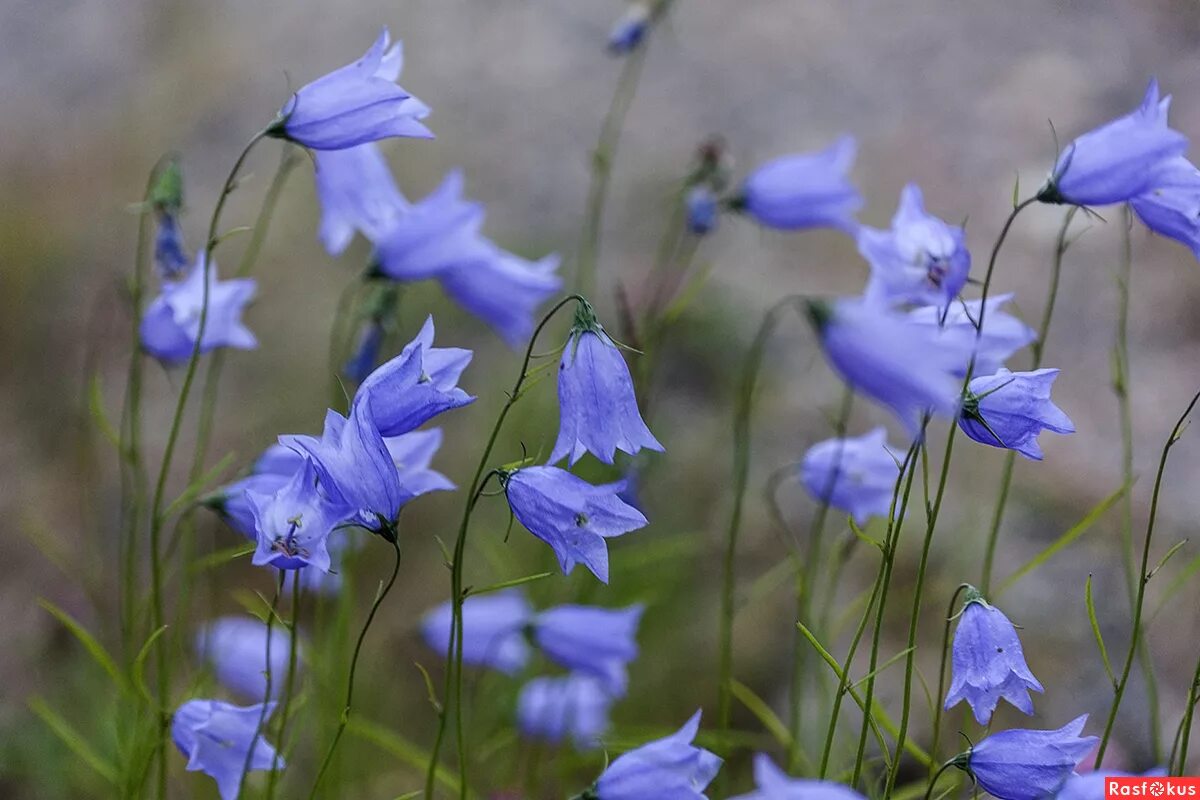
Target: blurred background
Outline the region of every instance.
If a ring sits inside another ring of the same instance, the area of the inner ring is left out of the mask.
[[[117,498],[117,455],[94,429],[85,388],[95,375],[110,418],[118,417],[129,351],[127,290],[138,221],[128,210],[162,152],[183,155],[189,244],[198,245],[222,179],[242,144],[272,116],[292,88],[358,56],[385,23],[406,46],[402,85],[431,105],[436,140],[384,144],[402,190],[419,199],[453,167],[464,168],[468,195],[487,204],[486,234],[523,256],[558,251],[572,275],[595,141],[622,65],[603,45],[623,6],[618,0],[444,0],[312,2],[137,0],[0,0],[0,576],[0,795],[12,798],[103,796],[95,777],[26,707],[29,696],[43,696],[87,736],[105,740],[105,680],[74,639],[35,601],[46,596],[111,642]],[[1052,126],[1063,141],[1135,106],[1152,74],[1174,95],[1172,126],[1200,136],[1200,8],[1187,0],[821,2],[679,0],[654,35],[615,166],[600,258],[598,309],[617,328],[616,286],[642,293],[671,196],[704,138],[722,136],[739,176],[773,155],[821,147],[843,132],[859,137],[854,179],[868,201],[859,219],[885,228],[905,182],[921,183],[930,212],[966,224],[978,278],[1019,179],[1023,197],[1039,186],[1056,156]],[[851,240],[838,233],[770,234],[740,219],[724,219],[696,256],[713,277],[661,346],[648,421],[668,451],[646,460],[639,490],[651,526],[613,542],[612,585],[606,589],[582,570],[529,585],[534,602],[647,603],[629,695],[615,707],[614,739],[630,741],[677,727],[697,706],[715,714],[717,590],[729,498],[732,399],[743,355],[767,305],[786,293],[856,294],[868,273]],[[281,432],[317,432],[329,398],[328,335],[339,295],[367,261],[363,241],[335,261],[318,246],[310,163],[294,170],[256,272],[260,293],[247,319],[261,347],[228,356],[209,463],[236,451],[231,477]],[[1045,463],[1019,462],[996,565],[999,577],[1016,570],[1121,485],[1118,410],[1109,367],[1116,323],[1119,214],[1115,209],[1070,248],[1044,365],[1063,368],[1054,397],[1078,427],[1075,436],[1044,435]],[[787,320],[770,347],[755,424],[749,505],[740,556],[735,675],[784,716],[795,617],[789,583],[759,580],[790,553],[760,496],[768,477],[828,434],[841,394],[803,321]],[[1126,650],[1128,617],[1115,508],[1079,541],[1011,588],[999,603],[1022,630],[1027,661],[1046,687],[1033,727],[1056,727],[1087,711],[1097,733],[1112,695],[1085,617],[1084,582],[1092,574],[1100,623],[1115,659]],[[1140,541],[1159,448],[1200,379],[1200,273],[1192,253],[1135,225],[1130,340],[1135,442],[1134,532]],[[425,497],[405,512],[402,576],[366,646],[359,714],[426,748],[435,723],[415,661],[439,676],[442,662],[417,636],[418,615],[447,597],[449,579],[434,537],[452,539],[462,494]],[[960,581],[976,581],[1004,454],[961,439],[930,568],[917,662],[934,680],[945,604]],[[433,312],[440,343],[477,351],[462,383],[479,401],[442,419],[447,441],[434,465],[462,485],[518,367],[518,355],[429,285],[405,294],[401,343]],[[1041,315],[1061,209],[1037,206],[1020,216],[999,264],[994,290],[1016,293],[1015,311],[1034,325]],[[1158,668],[1163,737],[1174,734],[1197,653],[1197,592],[1176,592],[1147,630]],[[552,568],[549,550],[518,528],[504,544],[507,511],[494,499],[472,529],[467,583],[486,584]],[[474,673],[480,775],[521,797],[514,743],[496,737],[519,683]],[[1189,435],[1174,452],[1165,484],[1154,559],[1193,533],[1200,510],[1200,447]],[[420,772],[371,741],[352,741],[345,768],[361,797],[391,797],[419,787]],[[551,446],[558,427],[554,387],[546,381],[525,399],[496,456],[502,462]],[[241,609],[236,591],[270,592],[271,575],[239,562],[221,567],[191,611],[194,620]],[[1117,729],[1113,766],[1150,768],[1145,690],[1136,676]],[[149,365],[145,422],[151,465],[158,460],[182,374]],[[902,650],[921,525],[913,524],[900,554],[885,657]],[[224,218],[228,226],[251,224],[278,155],[260,147]],[[601,763],[545,753],[546,797],[571,795]],[[386,566],[385,544],[374,542],[349,570],[360,619]],[[833,602],[840,609],[871,583],[876,560],[860,547]],[[794,535],[802,539],[814,506],[790,483],[778,495]],[[1150,612],[1199,551],[1187,544],[1150,585]],[[198,549],[235,546],[238,537],[202,511]],[[885,423],[900,446],[903,434],[880,408],[857,402],[850,432]],[[880,700],[896,710],[901,668],[882,676]],[[738,704],[735,726],[762,738],[760,723]],[[209,781],[189,775],[179,794],[209,797]],[[188,424],[176,484],[181,489],[195,423]],[[745,757],[730,762],[735,789],[747,783]],[[929,714],[918,700],[913,732],[925,738]],[[996,725],[1026,721],[1005,708]],[[233,265],[241,241],[217,260]]]

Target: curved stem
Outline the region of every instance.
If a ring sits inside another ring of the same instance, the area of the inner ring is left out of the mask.
[[[294,571],[291,574],[292,579],[291,612],[292,620],[290,628],[288,662],[282,706],[278,729],[276,754],[272,761],[266,796],[269,799],[274,797],[280,768],[280,752],[285,746],[287,727],[294,694],[294,687],[298,654],[298,629],[302,591],[298,572]]]
[[[1200,660],[1198,660],[1188,692],[1187,703],[1176,737],[1176,745],[1173,749],[1168,764],[1170,774],[1180,776],[1184,775],[1186,769],[1192,724],[1196,705],[1200,697]]]
[[[349,722],[352,706],[355,674],[366,635],[382,603],[391,590],[397,578],[401,561],[401,553],[397,537],[394,533],[389,537],[384,537],[394,548],[394,562],[391,574],[387,582],[377,594],[358,637],[350,664],[350,669],[346,689],[346,696],[339,724],[328,749],[325,754],[309,795],[309,800],[315,797],[321,781],[329,767],[341,738]]]
[[[1200,399],[1200,391],[1192,399],[1174,426],[1162,449],[1153,489],[1146,533],[1143,544],[1139,577],[1135,598],[1131,639],[1120,678],[1117,684],[1112,705],[1109,712],[1094,764],[1095,769],[1100,768],[1129,678],[1134,658],[1141,637],[1143,604],[1148,576],[1148,566],[1152,537],[1156,520],[1162,481],[1170,450],[1182,435],[1188,417]]]
[[[465,798],[468,784],[462,718],[462,637],[463,567],[466,539],[472,514],[479,496],[483,477],[495,445],[508,414],[519,398],[526,379],[536,343],[544,328],[559,311],[570,303],[587,303],[586,299],[578,294],[572,294],[557,302],[542,319],[532,334],[524,355],[520,372],[495,422],[468,488],[467,498],[457,535],[451,565],[451,594],[452,616],[446,663],[446,676],[438,727],[427,770],[424,794],[426,800],[432,800],[441,745],[444,739],[448,715],[447,704],[452,702],[455,710],[456,736],[460,765],[460,796]]]
[[[240,774],[237,794],[240,796],[244,788],[247,776],[251,768],[253,757],[267,721],[271,704],[273,673],[270,667],[271,661],[272,628],[277,615],[278,604],[282,593],[285,573],[280,569],[266,624],[265,668],[265,683],[264,694],[261,700],[261,707],[253,738],[247,751]]]
[[[943,763],[940,767],[932,776],[924,795],[924,800],[930,800],[934,788],[938,779],[946,770],[955,765],[954,760]]]
[[[959,597],[971,585],[964,583],[957,587],[950,600],[946,615],[938,677],[938,688],[934,706],[934,717],[932,727],[932,739],[930,747],[930,755],[932,760],[936,761],[939,742],[944,700],[946,689],[945,685],[946,665],[950,650],[950,634]],[[931,785],[937,776],[931,772]]]

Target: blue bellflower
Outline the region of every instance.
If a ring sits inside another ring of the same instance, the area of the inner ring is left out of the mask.
[[[636,633],[644,607],[638,604],[621,610],[577,605],[563,605],[541,612],[531,623],[533,641],[551,660],[572,672],[589,675],[599,680],[605,692],[613,696],[624,696],[628,680],[626,667],[638,654]]]
[[[534,612],[520,589],[513,588],[492,593],[468,597],[463,603],[463,662],[470,665],[485,666],[513,676],[524,668],[531,655],[531,648],[526,638],[526,631]],[[446,602],[426,613],[421,622],[422,637],[430,648],[443,655],[448,651],[453,612],[451,604]]]
[[[1060,729],[1054,730],[1009,729],[990,735],[954,760],[955,765],[971,774],[982,789],[1000,800],[1041,800],[1055,795],[1080,762],[1100,740],[1094,736],[1080,736],[1088,716],[1082,715]]]
[[[956,373],[969,359],[973,342],[938,337],[937,333],[911,321],[906,315],[863,300],[842,299],[831,303],[813,300],[808,302],[808,314],[818,332],[825,355],[833,368],[855,390],[891,408],[914,437],[919,431],[922,414],[929,413],[946,416],[955,416],[960,405],[962,382]]]
[[[908,313],[909,320],[938,332],[939,337],[969,343],[975,354],[974,376],[987,375],[998,371],[1011,356],[1037,339],[1037,334],[1032,328],[1016,317],[1000,309],[1014,298],[1012,292],[987,298],[982,334],[977,329],[983,303],[979,299],[952,304],[947,310],[930,305],[914,309]],[[955,374],[965,379],[970,360],[969,355]]]
[[[1043,687],[1027,666],[1021,644],[1014,626],[999,609],[987,603],[976,590],[970,589],[956,629],[952,652],[952,679],[944,706],[948,710],[964,700],[971,706],[977,723],[987,726],[1000,699],[1004,699],[1028,716],[1034,711],[1029,691],[1043,692]]]
[[[510,472],[504,479],[506,496],[514,516],[535,536],[551,546],[564,574],[569,574],[577,563],[581,563],[603,582],[608,583],[608,554],[605,540],[644,527],[648,521],[643,514],[619,499],[618,494],[624,487],[623,482],[595,486],[560,468],[549,466],[533,466]]]
[[[439,280],[443,289],[457,304],[492,327],[498,336],[508,344],[515,347],[528,340],[535,326],[534,316],[541,304],[560,291],[563,281],[556,273],[560,263],[559,255],[551,254],[537,260],[529,260],[506,251],[485,240],[488,246],[483,257],[466,262],[441,274]]]
[[[605,692],[600,682],[592,676],[573,674],[568,676],[534,678],[523,686],[517,699],[517,722],[520,733],[524,738],[544,741],[554,745],[560,744],[569,737],[578,749],[589,749],[596,746],[600,736],[609,728],[609,711],[615,699]]]
[[[860,437],[825,440],[811,447],[805,455],[800,467],[800,477],[808,492],[816,499],[851,515],[861,527],[872,516],[886,516],[890,513],[891,501],[899,471],[897,460],[887,444],[886,430],[881,426]]]
[[[687,227],[690,232],[696,235],[704,235],[715,229],[718,218],[718,203],[717,198],[711,188],[705,185],[699,185],[690,189],[685,199]]]
[[[198,655],[211,664],[215,677],[223,686],[247,700],[262,701],[267,699],[267,674],[271,676],[271,698],[278,697],[282,691],[289,658],[290,634],[279,626],[272,626],[268,637],[267,625],[257,618],[246,616],[225,616],[209,622],[197,634],[195,644]],[[268,658],[268,638],[270,643]]]
[[[857,241],[859,251],[871,265],[871,276],[865,293],[868,297],[885,302],[929,304],[944,308],[956,298],[966,283],[971,263],[970,254],[966,247],[964,230],[925,212],[922,190],[915,184],[909,184],[902,191],[899,206],[893,218],[890,230],[880,230],[864,226],[858,228]]]
[[[1098,206],[1129,201],[1151,188],[1158,168],[1166,162],[1184,154],[1188,144],[1187,136],[1168,127],[1167,118],[1171,97],[1160,99],[1158,83],[1152,79],[1147,88],[1142,104],[1131,113],[1080,136],[1062,152],[1049,179],[1037,196],[1043,202]]]
[[[280,490],[303,465],[304,456],[277,443],[268,447],[254,464],[248,475],[223,486],[201,501],[217,513],[232,529],[253,541],[257,538],[252,509],[245,495],[248,490],[263,495],[271,495]]]
[[[368,319],[363,324],[359,332],[356,343],[347,361],[343,366],[342,373],[347,379],[354,383],[361,384],[375,369],[379,361],[379,355],[387,332],[377,319]]]
[[[165,281],[178,279],[186,270],[189,260],[177,214],[170,211],[163,211],[158,214],[154,248],[154,262],[158,276]]]
[[[635,0],[629,3],[624,12],[614,25],[609,35],[607,47],[609,52],[614,55],[622,55],[631,52],[639,46],[644,39],[652,20],[652,11],[648,4],[642,0]]]
[[[1106,783],[1107,778],[1142,777],[1161,776],[1167,774],[1164,769],[1154,769],[1140,775],[1125,772],[1106,770],[1101,769],[1083,774],[1072,773],[1055,796],[1054,800],[1107,800]]]
[[[272,495],[264,495],[248,490],[247,496],[255,522],[257,545],[251,562],[259,566],[269,565],[281,569],[299,569],[309,565],[326,572],[331,568],[331,557],[327,548],[327,539],[335,527],[352,516],[354,507],[338,498],[330,499],[317,487],[318,469],[312,461],[306,461],[303,467],[293,475],[285,486]]]
[[[826,780],[792,779],[777,766],[768,755],[758,753],[754,760],[754,774],[757,790],[730,800],[865,800],[864,796],[847,786]]]
[[[567,457],[573,466],[587,451],[606,464],[612,464],[616,449],[633,456],[643,448],[662,452],[664,448],[648,429],[639,412],[632,379],[624,357],[596,320],[590,306],[581,305],[561,358],[558,376],[558,390],[560,409],[560,431],[548,463],[556,463]]]
[[[622,755],[613,761],[597,780],[593,795],[600,800],[707,800],[704,790],[716,775],[723,760],[714,754],[691,744],[699,729],[700,715],[699,710],[680,730],[670,736],[650,743]]]
[[[190,359],[200,332],[200,321],[204,304],[204,255],[201,251],[188,275],[180,282],[164,284],[161,292],[147,307],[140,326],[140,338],[143,350],[168,365],[181,363]],[[218,280],[215,261],[208,274],[208,308],[200,351],[204,353],[220,347],[251,349],[257,348],[256,336],[241,322],[245,307],[254,297],[257,284],[251,279]]]
[[[976,441],[990,446],[1011,449],[1032,460],[1041,460],[1044,456],[1036,437],[1044,430],[1062,434],[1074,433],[1075,427],[1069,417],[1050,400],[1051,388],[1059,373],[1058,369],[1040,369],[1035,371],[1014,373],[1002,368],[993,375],[971,379],[958,424],[967,436]]]
[[[1148,228],[1161,235],[1174,239],[1187,246],[1200,260],[1200,171],[1184,157],[1178,157],[1167,162],[1159,172],[1152,187],[1132,199],[1130,204],[1136,214]]]
[[[401,43],[391,46],[389,32],[385,27],[371,48],[357,61],[325,75],[299,89],[281,109],[277,120],[268,131],[271,136],[287,139],[315,150],[339,150],[390,137],[432,138],[433,134],[419,121],[429,114],[428,107],[395,84],[404,63]]]
[[[441,446],[443,435],[441,428],[432,428],[424,431],[416,431],[384,439],[385,446],[396,468],[400,484],[406,494],[416,497],[435,491],[448,491],[457,488],[444,474],[430,468],[433,458]]]
[[[851,232],[854,227],[854,214],[862,205],[861,197],[847,178],[847,173],[853,165],[857,145],[852,137],[843,137],[823,151],[781,157],[763,164],[746,178],[734,205],[760,224],[770,228],[793,230],[817,227],[830,227]]]
[[[177,747],[187,760],[186,770],[203,772],[214,779],[222,800],[236,800],[249,754],[249,770],[269,770],[277,760],[282,766],[282,759],[275,750],[259,733],[259,723],[263,713],[263,704],[241,707],[215,700],[197,699],[184,702],[172,716],[172,737]],[[269,703],[265,713],[268,718],[273,711],[275,703]]]
[[[348,246],[357,231],[373,242],[383,235],[410,206],[397,187],[384,156],[375,144],[367,143],[349,149],[316,151],[314,177],[321,214],[318,237],[330,255],[340,255]]]

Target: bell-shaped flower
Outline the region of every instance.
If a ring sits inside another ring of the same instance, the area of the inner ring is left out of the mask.
[[[275,764],[283,765],[283,759],[261,735],[260,721],[264,721],[263,704],[240,707],[216,700],[197,699],[184,702],[172,716],[171,732],[174,743],[187,760],[186,770],[203,772],[215,780],[221,800],[237,800],[244,770],[268,770]],[[275,707],[274,702],[266,704],[265,717],[269,718]]]
[[[353,383],[360,384],[374,371],[379,362],[380,353],[386,336],[386,330],[379,320],[368,319],[361,326],[353,349],[342,369],[342,375]]]
[[[563,352],[558,373],[558,391],[560,411],[560,431],[548,463],[556,463],[567,457],[573,466],[587,451],[606,464],[612,464],[616,449],[633,456],[644,448],[663,452],[663,447],[646,426],[640,414],[630,372],[623,356],[595,318],[590,306],[581,304]]]
[[[839,139],[825,150],[781,157],[763,164],[746,178],[733,206],[764,226],[777,229],[794,230],[817,227],[830,227],[852,232],[855,225],[854,214],[862,205],[862,198],[846,176],[855,159],[856,143],[852,137],[847,136]]]
[[[1159,172],[1152,187],[1132,199],[1130,204],[1136,214],[1148,228],[1161,235],[1174,239],[1187,246],[1200,260],[1200,171],[1184,157],[1178,157],[1166,163]]]
[[[273,444],[266,449],[255,462],[248,475],[223,486],[201,500],[202,504],[212,509],[234,530],[253,541],[257,538],[253,513],[246,494],[249,490],[261,495],[271,495],[283,488],[297,471],[303,467],[304,456],[280,444]]]
[[[864,435],[859,437],[825,440],[811,447],[805,455],[799,470],[801,479],[805,487],[814,498],[851,515],[861,527],[872,516],[888,516],[899,471],[898,460],[888,446],[886,430],[881,426]]]
[[[987,603],[983,596],[972,588],[967,593],[967,598],[959,618],[952,649],[952,678],[944,706],[947,710],[965,700],[971,707],[977,723],[987,726],[1000,699],[1004,699],[1028,716],[1033,714],[1033,705],[1029,691],[1043,692],[1043,687],[1027,666],[1021,644],[1014,626],[999,609]]]
[[[979,299],[952,304],[948,309],[931,306],[925,306],[911,310],[908,314],[910,320],[937,332],[940,337],[969,343],[975,353],[974,376],[989,375],[999,370],[1012,355],[1037,339],[1037,334],[1032,328],[1016,317],[1000,309],[1014,298],[1012,292],[987,298],[981,334],[978,328],[983,303]],[[969,356],[955,373],[965,379],[970,360]]]
[[[185,272],[189,262],[177,213],[164,211],[158,214],[154,245],[154,264],[159,278],[165,281],[175,280]]]
[[[441,428],[432,428],[424,431],[415,431],[398,436],[385,438],[384,443],[396,467],[400,484],[406,493],[415,497],[434,491],[446,491],[456,489],[455,485],[443,474],[429,467],[434,456],[441,446],[443,435]]]
[[[953,763],[974,777],[981,789],[1001,800],[1040,800],[1054,796],[1074,771],[1078,764],[1100,740],[1094,736],[1080,736],[1087,719],[1086,713],[1058,730],[1009,729],[990,735],[956,758]]]
[[[531,623],[532,638],[545,655],[556,663],[572,672],[589,675],[599,680],[605,692],[613,696],[623,696],[627,687],[627,666],[638,654],[636,634],[644,606],[637,604],[623,609],[576,605],[562,605],[539,613]]]
[[[714,754],[692,744],[699,728],[700,716],[699,710],[680,730],[669,736],[625,753],[613,761],[597,780],[593,793],[598,800],[707,800],[704,790],[717,774],[723,760]]]
[[[581,750],[596,747],[600,736],[609,728],[609,711],[614,701],[596,678],[587,675],[573,674],[559,677],[541,677],[530,680],[522,688],[517,699],[517,724],[522,737],[558,745],[568,738]]]
[[[1050,400],[1051,388],[1059,373],[1058,369],[1041,369],[1030,372],[1012,372],[1002,368],[994,374],[971,379],[958,424],[964,433],[973,440],[990,446],[1011,449],[1032,460],[1041,460],[1044,456],[1036,437],[1044,430],[1062,434],[1074,433],[1075,427],[1069,417]]]
[[[921,416],[926,413],[954,417],[960,406],[962,382],[956,373],[969,358],[973,342],[938,336],[937,332],[912,322],[907,315],[864,300],[844,299],[832,302],[808,300],[808,315],[818,333],[826,358],[834,369],[852,388],[892,409],[914,437],[919,432]]]
[[[863,795],[849,787],[832,781],[805,779],[793,779],[784,772],[765,754],[759,753],[754,758],[754,775],[757,791],[738,796],[730,800],[865,800]]]
[[[277,698],[282,692],[289,661],[290,635],[287,630],[277,625],[272,626],[268,635],[267,625],[255,617],[237,615],[218,618],[204,625],[195,637],[195,645],[198,656],[211,665],[216,678],[224,687],[248,700],[262,701],[268,698],[268,675],[270,675],[270,698]]]
[[[534,613],[521,591],[514,588],[491,593],[471,596],[462,602],[463,638],[462,659],[465,664],[488,667],[510,675],[516,674],[527,664],[531,654],[531,648],[526,637],[526,631]],[[422,637],[427,645],[439,654],[447,654],[453,614],[451,603],[447,602],[426,613],[421,622]]]
[[[906,303],[929,304],[944,308],[956,298],[966,282],[971,264],[970,254],[966,247],[964,230],[926,212],[922,192],[916,184],[908,184],[901,193],[900,202],[888,231],[862,226],[857,231],[858,250],[872,267],[866,293],[869,298],[887,303]]]
[[[368,405],[375,425],[383,437],[397,436],[412,431],[430,419],[446,411],[467,405],[476,399],[457,387],[457,382],[472,358],[472,351],[456,348],[433,348],[434,331],[433,316],[429,316],[417,336],[394,358],[379,367],[362,382],[354,398],[354,405]]]
[[[529,260],[504,250],[485,239],[486,247],[482,257],[461,263],[441,274],[439,280],[444,291],[460,306],[489,325],[502,340],[514,347],[526,342],[534,330],[536,312],[543,303],[561,290],[564,281],[556,272],[560,264],[559,255],[551,254],[536,260]]]
[[[260,566],[270,565],[280,569],[298,569],[310,565],[323,571],[330,571],[331,560],[326,541],[334,528],[352,516],[355,507],[337,497],[330,499],[317,485],[318,468],[311,460],[307,462],[277,493],[268,496],[248,490],[247,496],[255,522],[257,546],[252,558],[254,564]]]
[[[608,556],[606,540],[645,526],[648,520],[642,513],[620,500],[617,494],[624,489],[624,482],[595,486],[560,468],[549,466],[535,466],[520,469],[505,475],[503,479],[507,500],[516,519],[534,535],[552,547],[564,574],[569,574],[577,563],[583,563],[601,582],[608,583]]]
[[[390,137],[432,138],[432,133],[419,121],[429,114],[429,107],[396,85],[403,63],[402,44],[391,45],[389,32],[385,27],[373,45],[358,61],[338,69],[304,86],[289,99],[268,131],[272,137],[287,139],[314,150],[339,150]]]
[[[386,160],[375,143],[369,143],[346,149],[317,151],[314,156],[315,166],[314,178],[321,211],[319,238],[330,255],[340,255],[350,243],[357,231],[373,242],[385,233],[411,207],[396,185]]]
[[[200,334],[200,324],[205,302],[205,282],[204,255],[201,250],[192,269],[182,281],[164,284],[161,292],[147,307],[140,325],[141,347],[148,353],[166,364],[182,363],[190,359]],[[254,297],[256,285],[252,279],[218,280],[215,261],[208,271],[207,311],[200,351],[204,353],[220,347],[230,347],[238,349],[253,349],[258,346],[255,336],[241,321],[245,307]]]
[[[1070,775],[1054,797],[1054,800],[1107,800],[1108,796],[1106,789],[1107,779],[1112,778],[1145,777],[1153,777],[1166,775],[1166,771],[1160,768],[1139,775],[1125,772],[1102,769],[1081,774],[1075,773]]]
[[[695,235],[704,235],[715,229],[718,219],[718,203],[716,195],[708,185],[699,185],[689,189],[685,199],[687,229]]]
[[[1085,206],[1099,206],[1129,201],[1151,188],[1158,169],[1166,162],[1183,154],[1188,146],[1187,136],[1168,127],[1167,119],[1171,96],[1160,99],[1158,83],[1152,78],[1147,88],[1142,104],[1132,112],[1078,137],[1062,152],[1049,179],[1037,196],[1040,201],[1054,203],[1069,203]]]

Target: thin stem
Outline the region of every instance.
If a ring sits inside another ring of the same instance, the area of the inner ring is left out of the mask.
[[[271,668],[272,628],[277,615],[278,604],[282,593],[285,572],[280,569],[266,623],[265,670],[265,683],[264,694],[261,700],[261,707],[253,738],[247,751],[239,778],[238,791],[237,796],[241,795],[253,761],[253,756],[256,750],[268,717],[271,706],[273,672]]]
[[[278,729],[277,739],[279,746],[273,759],[268,781],[267,798],[274,798],[280,767],[280,756],[279,751],[284,745],[294,692],[295,679],[298,656],[298,628],[302,593],[299,573],[294,570],[291,574],[292,580],[291,607],[292,620],[290,629],[288,663],[283,700]]]
[[[1176,738],[1176,748],[1173,748],[1168,764],[1171,775],[1183,775],[1186,770],[1191,731],[1195,709],[1200,693],[1200,660],[1198,660],[1188,692],[1187,703]]]
[[[1146,586],[1148,579],[1148,566],[1152,537],[1156,520],[1162,481],[1170,450],[1181,436],[1187,419],[1200,399],[1200,391],[1192,399],[1174,426],[1162,449],[1153,489],[1147,527],[1142,550],[1141,563],[1133,614],[1131,639],[1120,678],[1117,684],[1112,705],[1109,712],[1094,764],[1095,769],[1100,768],[1126,688],[1141,635],[1143,606]]]
[[[935,697],[934,716],[932,727],[932,739],[930,747],[930,757],[935,761],[937,757],[945,693],[946,665],[950,650],[950,634],[959,597],[971,585],[963,583],[957,587],[950,600],[945,620],[944,632],[942,642],[938,678],[938,689]],[[932,772],[931,762],[931,784],[937,778]]]
[[[331,763],[339,742],[349,722],[352,708],[354,680],[365,637],[382,603],[392,588],[397,578],[401,561],[401,552],[395,531],[386,538],[393,547],[394,553],[394,562],[391,574],[387,582],[377,594],[358,637],[350,664],[350,669],[346,687],[346,695],[339,723],[329,747],[325,754],[309,795],[309,800],[315,797],[320,784]]]
[[[451,600],[452,608],[451,629],[446,660],[446,675],[438,727],[427,770],[424,797],[428,800],[432,800],[440,750],[445,734],[448,713],[446,704],[453,701],[456,723],[456,736],[460,765],[460,796],[465,798],[468,786],[462,717],[462,608],[464,599],[463,586],[463,566],[467,533],[491,454],[510,410],[521,396],[521,391],[527,378],[536,343],[544,328],[559,311],[570,303],[587,303],[586,299],[578,294],[572,294],[557,302],[542,319],[533,333],[525,352],[520,372],[496,420],[471,480],[457,536],[451,565]]]
[[[944,772],[951,767],[956,765],[953,760],[944,763],[940,767],[932,776],[924,795],[924,800],[930,800],[937,781]]]

